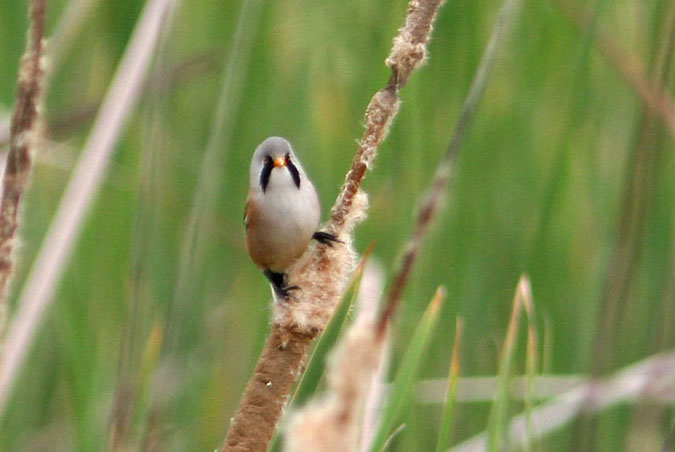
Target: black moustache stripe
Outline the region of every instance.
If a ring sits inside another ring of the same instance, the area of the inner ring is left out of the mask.
[[[297,168],[291,160],[289,155],[287,153],[286,158],[286,163],[289,170],[296,186],[299,189],[301,185],[301,181],[299,172]]]
[[[270,178],[271,172],[274,167],[274,163],[271,158],[265,158],[264,166],[260,174],[260,184],[263,191],[265,193]]]
[[[263,168],[260,174],[260,185],[264,193],[268,185],[272,170],[274,169],[274,161],[270,158],[266,158],[264,162]],[[299,171],[295,165],[291,160],[289,155],[287,154],[285,158],[286,166],[290,173],[297,188],[299,189],[301,185],[301,180],[300,176]]]

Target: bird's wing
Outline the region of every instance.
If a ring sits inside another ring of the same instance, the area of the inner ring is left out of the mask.
[[[249,202],[247,201],[245,206],[243,220],[244,225],[246,230],[248,229],[249,221],[248,214],[249,206]]]

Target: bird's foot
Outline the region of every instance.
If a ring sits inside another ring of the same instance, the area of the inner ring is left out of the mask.
[[[300,290],[300,286],[293,286],[281,287],[279,288],[275,286],[274,287],[275,292],[279,298],[283,301],[295,301],[291,294],[291,291]]]
[[[340,240],[333,234],[328,232],[322,231],[317,231],[313,234],[312,238],[318,241],[320,243],[332,247],[334,243],[345,243]]]
[[[292,300],[291,291],[300,290],[300,287],[295,285],[289,287],[287,280],[287,276],[285,273],[275,272],[267,269],[263,272],[272,285],[274,291],[278,298],[282,300],[287,301]]]

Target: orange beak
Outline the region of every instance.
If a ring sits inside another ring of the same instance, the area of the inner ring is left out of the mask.
[[[286,162],[285,158],[281,157],[277,157],[279,158],[274,159],[274,167],[282,167],[286,166]]]

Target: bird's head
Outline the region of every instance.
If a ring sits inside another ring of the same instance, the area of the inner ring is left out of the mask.
[[[255,150],[251,164],[250,171],[251,184],[252,188],[257,187],[265,192],[272,187],[288,187],[295,186],[298,190],[306,176],[288,141],[279,137],[270,137],[261,143]]]

